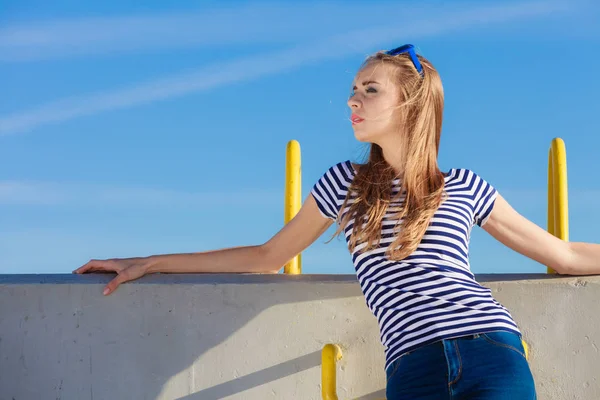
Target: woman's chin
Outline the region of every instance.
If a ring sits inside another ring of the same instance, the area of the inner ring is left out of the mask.
[[[371,135],[364,131],[355,127],[354,130],[354,135],[357,141],[358,140],[360,142],[366,142],[364,143],[370,142]]]

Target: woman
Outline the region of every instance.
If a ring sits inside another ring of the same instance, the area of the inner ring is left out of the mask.
[[[536,397],[533,378],[524,354],[520,332],[509,312],[491,296],[491,291],[478,284],[470,270],[468,256],[470,231],[476,223],[505,245],[563,274],[594,274],[600,272],[600,246],[586,243],[569,243],[559,240],[515,212],[491,185],[472,171],[457,168],[442,174],[437,165],[444,100],[440,77],[429,61],[415,54],[413,46],[406,45],[390,51],[378,53],[368,58],[358,72],[348,104],[352,112],[351,121],[357,141],[372,143],[366,164],[357,165],[347,161],[334,165],[317,182],[296,217],[265,244],[198,253],[162,255],[127,259],[93,260],[73,272],[113,271],[118,274],[105,288],[104,295],[112,293],[120,284],[154,272],[187,273],[277,273],[283,265],[311,244],[336,221],[338,225],[337,233],[344,232],[367,304],[379,322],[381,340],[386,352],[387,399],[532,399]]]

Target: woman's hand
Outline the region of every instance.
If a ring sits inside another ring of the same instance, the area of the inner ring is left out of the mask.
[[[127,258],[124,259],[91,260],[87,263],[74,271],[72,273],[81,274],[91,272],[116,272],[117,276],[107,284],[103,292],[105,296],[115,291],[118,286],[122,283],[140,278],[147,273],[148,269],[151,265],[151,261],[147,258]]]

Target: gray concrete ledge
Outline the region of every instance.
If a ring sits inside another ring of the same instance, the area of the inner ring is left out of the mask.
[[[274,274],[158,274],[147,275],[139,279],[125,283],[128,284],[177,284],[192,285],[205,284],[211,285],[218,284],[270,284],[296,282],[301,283],[348,283],[357,282],[356,276],[352,274],[304,274],[296,275]],[[73,274],[0,274],[0,285],[45,284],[101,284],[109,282],[116,274],[110,273],[92,273],[83,275]],[[530,274],[482,274],[476,275],[476,281],[483,283],[522,281],[543,281],[549,283],[553,281],[559,283],[574,281],[585,283],[600,283],[600,276],[575,276],[528,273]]]
[[[47,274],[0,275],[0,399],[30,400],[47,399],[146,399],[150,400],[285,399],[320,400],[321,350],[326,343],[339,343],[344,353],[338,365],[338,395],[341,400],[377,400],[385,397],[384,352],[380,342],[377,322],[367,307],[355,275],[213,274],[155,274],[124,284],[111,296],[102,296],[102,287],[116,275],[104,273],[81,274]],[[600,276],[563,276],[544,274],[480,274],[475,279],[491,290],[495,298],[511,312],[529,345],[531,365],[540,400],[600,399],[600,318],[597,313],[600,296]]]

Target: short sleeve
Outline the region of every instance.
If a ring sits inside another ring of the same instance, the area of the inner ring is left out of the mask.
[[[482,178],[474,173],[473,172],[474,208],[474,223],[481,227],[485,225],[493,209],[498,192],[492,185]]]
[[[354,175],[354,171],[350,160],[337,164],[328,169],[322,177],[316,182],[312,188],[311,193],[315,200],[322,215],[326,218],[334,220],[338,218],[339,211],[345,199]]]

